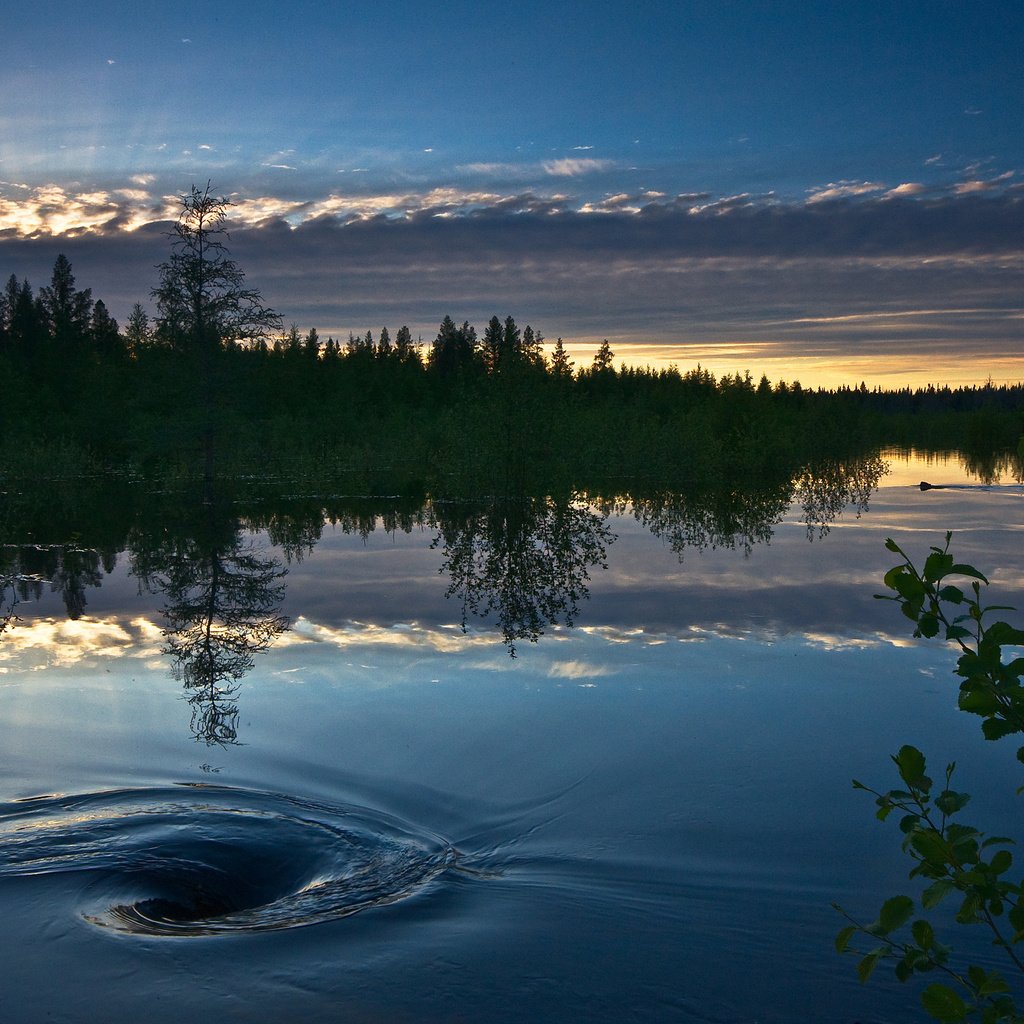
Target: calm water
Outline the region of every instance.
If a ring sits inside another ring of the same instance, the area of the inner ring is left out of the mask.
[[[0,897],[6,938],[2,982],[5,1021],[503,1021],[900,1022],[925,1019],[916,989],[881,976],[864,988],[831,944],[840,923],[831,901],[871,920],[883,898],[910,889],[895,827],[875,822],[871,798],[850,789],[851,777],[889,789],[888,754],[910,741],[941,762],[956,758],[979,827],[1016,820],[1014,745],[984,744],[977,722],[956,711],[952,652],[911,638],[896,606],[871,599],[893,558],[882,546],[889,534],[919,556],[952,528],[957,555],[989,571],[1004,603],[1024,605],[1020,545],[1024,496],[1018,486],[920,491],[916,482],[969,483],[957,460],[932,465],[896,461],[859,514],[842,488],[806,486],[792,506],[708,510],[663,500],[616,507],[440,503],[428,513],[397,504],[386,524],[370,504],[321,528],[317,513],[295,520],[267,514],[249,534],[215,507],[197,505],[190,526],[133,527],[127,544],[52,533],[6,538],[2,611],[13,615],[0,639]]]

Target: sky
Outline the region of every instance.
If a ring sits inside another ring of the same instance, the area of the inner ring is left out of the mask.
[[[497,314],[563,339],[579,365],[608,337],[619,362],[743,372],[817,385],[1018,382],[1024,375],[1024,4],[981,0],[670,2],[447,2],[221,3],[209,9],[104,0],[84,7],[59,0],[6,20],[0,45],[0,272],[46,285],[57,254],[69,256],[79,287],[90,287],[122,323],[137,300],[149,308],[181,193],[207,183],[234,202],[229,246],[247,278],[288,323],[337,337],[406,324],[428,344],[445,314],[480,326]]]

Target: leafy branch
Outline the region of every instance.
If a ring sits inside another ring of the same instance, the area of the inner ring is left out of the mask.
[[[932,547],[922,570],[918,571],[908,556],[891,538],[886,541],[887,549],[902,556],[903,562],[887,572],[883,580],[895,595],[876,595],[877,599],[897,601],[905,615],[917,624],[913,636],[931,638],[944,629],[945,639],[956,643],[961,651],[955,673],[962,678],[958,703],[961,710],[980,715],[984,720],[982,727],[986,739],[994,740],[1010,734],[1024,732],[1024,686],[1020,683],[1024,670],[1024,658],[1018,657],[1008,662],[1003,661],[1003,647],[1024,645],[1024,632],[1001,620],[985,625],[985,620],[992,612],[1014,609],[1001,605],[982,606],[980,597],[982,584],[989,584],[986,576],[970,565],[955,562],[949,550],[952,533],[947,531],[944,548]],[[951,575],[970,579],[970,596],[959,586],[946,582]],[[1024,762],[1024,746],[1017,751],[1018,759]]]
[[[955,763],[946,765],[943,787],[936,793],[923,753],[907,744],[893,758],[903,787],[882,793],[854,779],[853,786],[876,796],[876,817],[883,821],[898,811],[903,850],[915,863],[908,877],[928,880],[920,898],[922,912],[934,910],[947,896],[959,896],[955,919],[961,925],[982,925],[991,933],[993,945],[1003,950],[1016,973],[1024,974],[1020,944],[1024,938],[1024,884],[1005,878],[1013,864],[1010,838],[986,834],[955,819],[971,797],[952,788]],[[931,638],[941,633],[961,649],[956,671],[961,678],[959,708],[983,717],[982,731],[989,740],[1024,731],[1024,659],[1004,660],[1003,647],[1024,644],[1024,633],[1002,621],[987,622],[991,613],[1007,607],[981,605],[981,587],[989,580],[973,566],[955,562],[949,551],[951,533],[946,534],[944,547],[932,547],[921,571],[891,538],[885,546],[904,560],[885,574],[885,584],[896,594],[876,596],[898,602],[904,614],[917,624],[913,636]],[[885,901],[875,922],[864,926],[835,903],[834,907],[849,923],[836,935],[836,950],[859,955],[858,976],[865,983],[882,959],[895,960],[895,973],[900,982],[936,970],[952,983],[934,982],[922,992],[922,1004],[931,1017],[943,1024],[977,1019],[983,1024],[1024,1024],[1024,1018],[1002,973],[971,965],[963,971],[950,966],[951,948],[938,940],[931,922],[916,915],[915,901],[900,894]],[[967,578],[970,590],[948,582],[949,577]],[[868,949],[856,945],[856,936],[869,937],[873,943]],[[1024,762],[1024,746],[1016,754]]]

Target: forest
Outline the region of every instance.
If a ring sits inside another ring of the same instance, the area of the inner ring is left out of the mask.
[[[367,486],[403,487],[445,478],[478,490],[512,474],[573,486],[576,478],[698,480],[736,473],[748,478],[785,464],[882,447],[959,449],[980,463],[1017,448],[1024,430],[1024,384],[884,390],[853,385],[829,390],[738,374],[717,377],[704,368],[657,370],[617,365],[607,340],[588,365],[573,365],[560,337],[550,346],[535,327],[495,316],[481,329],[446,315],[430,342],[414,339],[407,325],[339,340],[283,323],[246,281],[225,245],[227,202],[195,187],[183,202],[168,261],[161,265],[154,318],[137,302],[123,329],[89,288],[79,288],[68,258],[58,255],[49,284],[37,289],[12,273],[0,297],[0,380],[4,380],[6,439],[0,469],[9,478],[106,472],[187,478],[216,458],[219,473],[323,480],[358,474]]]

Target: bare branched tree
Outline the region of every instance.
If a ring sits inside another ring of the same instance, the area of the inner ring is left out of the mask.
[[[152,293],[157,305],[157,329],[165,343],[198,354],[209,352],[242,340],[259,338],[281,327],[281,317],[263,303],[259,290],[245,287],[243,272],[229,254],[225,241],[229,236],[224,225],[231,202],[214,194],[209,181],[203,190],[193,185],[188,194],[181,196],[182,209],[172,233],[172,252],[168,261],[157,266],[161,273],[160,284]]]

